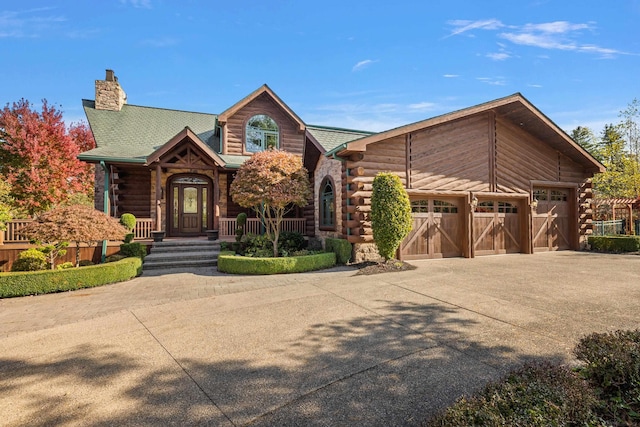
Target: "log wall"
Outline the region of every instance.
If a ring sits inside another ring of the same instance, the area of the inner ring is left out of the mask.
[[[112,200],[112,204],[117,206],[116,216],[120,216],[124,213],[131,213],[137,217],[146,218],[151,217],[151,173],[147,167],[124,165],[113,166],[114,175],[110,178],[115,188],[111,194],[117,200]]]
[[[408,188],[426,190],[490,191],[489,184],[489,126],[487,114],[462,119],[409,134],[409,154],[410,184]]]
[[[280,136],[280,149],[290,152],[302,157],[304,149],[304,134],[299,132],[297,123],[284,111],[266,94],[262,94],[231,117],[226,124],[224,131],[225,135],[225,139],[223,149],[224,154],[240,155],[247,154],[244,150],[244,138],[245,128],[247,120],[255,115],[262,114],[266,114],[276,121],[279,128]]]

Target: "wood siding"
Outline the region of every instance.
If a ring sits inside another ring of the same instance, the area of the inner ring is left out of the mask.
[[[271,117],[277,124],[279,128],[280,138],[280,149],[290,152],[302,157],[304,149],[305,136],[298,131],[298,126],[296,122],[266,94],[262,94],[231,117],[229,119],[224,129],[224,145],[223,150],[224,154],[239,155],[248,154],[244,152],[244,140],[245,128],[247,120],[255,115],[261,114],[265,114]]]
[[[482,114],[463,119],[415,132],[409,135],[409,154],[410,184],[409,189],[433,190],[489,191],[489,124],[487,115]]]
[[[526,193],[530,191],[530,181],[567,182],[581,182],[588,177],[583,168],[568,158],[526,132],[503,120],[498,119],[496,125],[496,170],[498,191],[510,193]]]

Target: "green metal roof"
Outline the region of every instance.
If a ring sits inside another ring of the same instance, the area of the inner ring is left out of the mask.
[[[371,132],[330,127],[313,125],[308,125],[307,129],[312,136],[322,145],[326,152],[330,151],[343,144],[349,142],[374,134],[376,132]]]
[[[235,168],[239,168],[246,160],[250,158],[250,156],[234,155],[223,154],[219,154],[219,157],[225,162],[225,166],[228,168],[234,169]]]
[[[187,126],[206,144],[210,146],[214,151],[218,151],[219,143],[214,135],[217,122],[217,115],[139,106],[125,104],[121,111],[95,110],[95,101],[83,100],[83,106],[90,126],[96,141],[97,148],[80,154],[79,159],[89,161],[98,161],[102,160],[123,162],[144,163],[147,156],[166,143]]]

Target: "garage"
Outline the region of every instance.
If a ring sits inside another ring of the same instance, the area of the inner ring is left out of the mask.
[[[506,201],[496,200],[487,200],[478,202],[473,215],[473,245],[474,255],[487,255],[523,252],[522,225],[523,223],[522,216],[524,212],[517,200],[510,200]]]
[[[460,199],[428,199],[412,199],[411,203],[413,223],[411,231],[404,241],[400,248],[402,260],[424,259],[462,256],[464,247],[463,206]]]
[[[535,201],[537,201],[537,205],[533,214],[533,243],[535,252],[547,251],[564,250],[571,249],[572,245],[571,226],[570,214],[571,210],[570,194],[573,190],[562,188],[534,188],[533,195]]]

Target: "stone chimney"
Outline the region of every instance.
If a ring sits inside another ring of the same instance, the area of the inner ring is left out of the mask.
[[[95,80],[95,109],[102,110],[120,111],[123,105],[127,103],[126,93],[122,89],[118,82],[118,80],[113,71],[107,68],[105,80]]]

